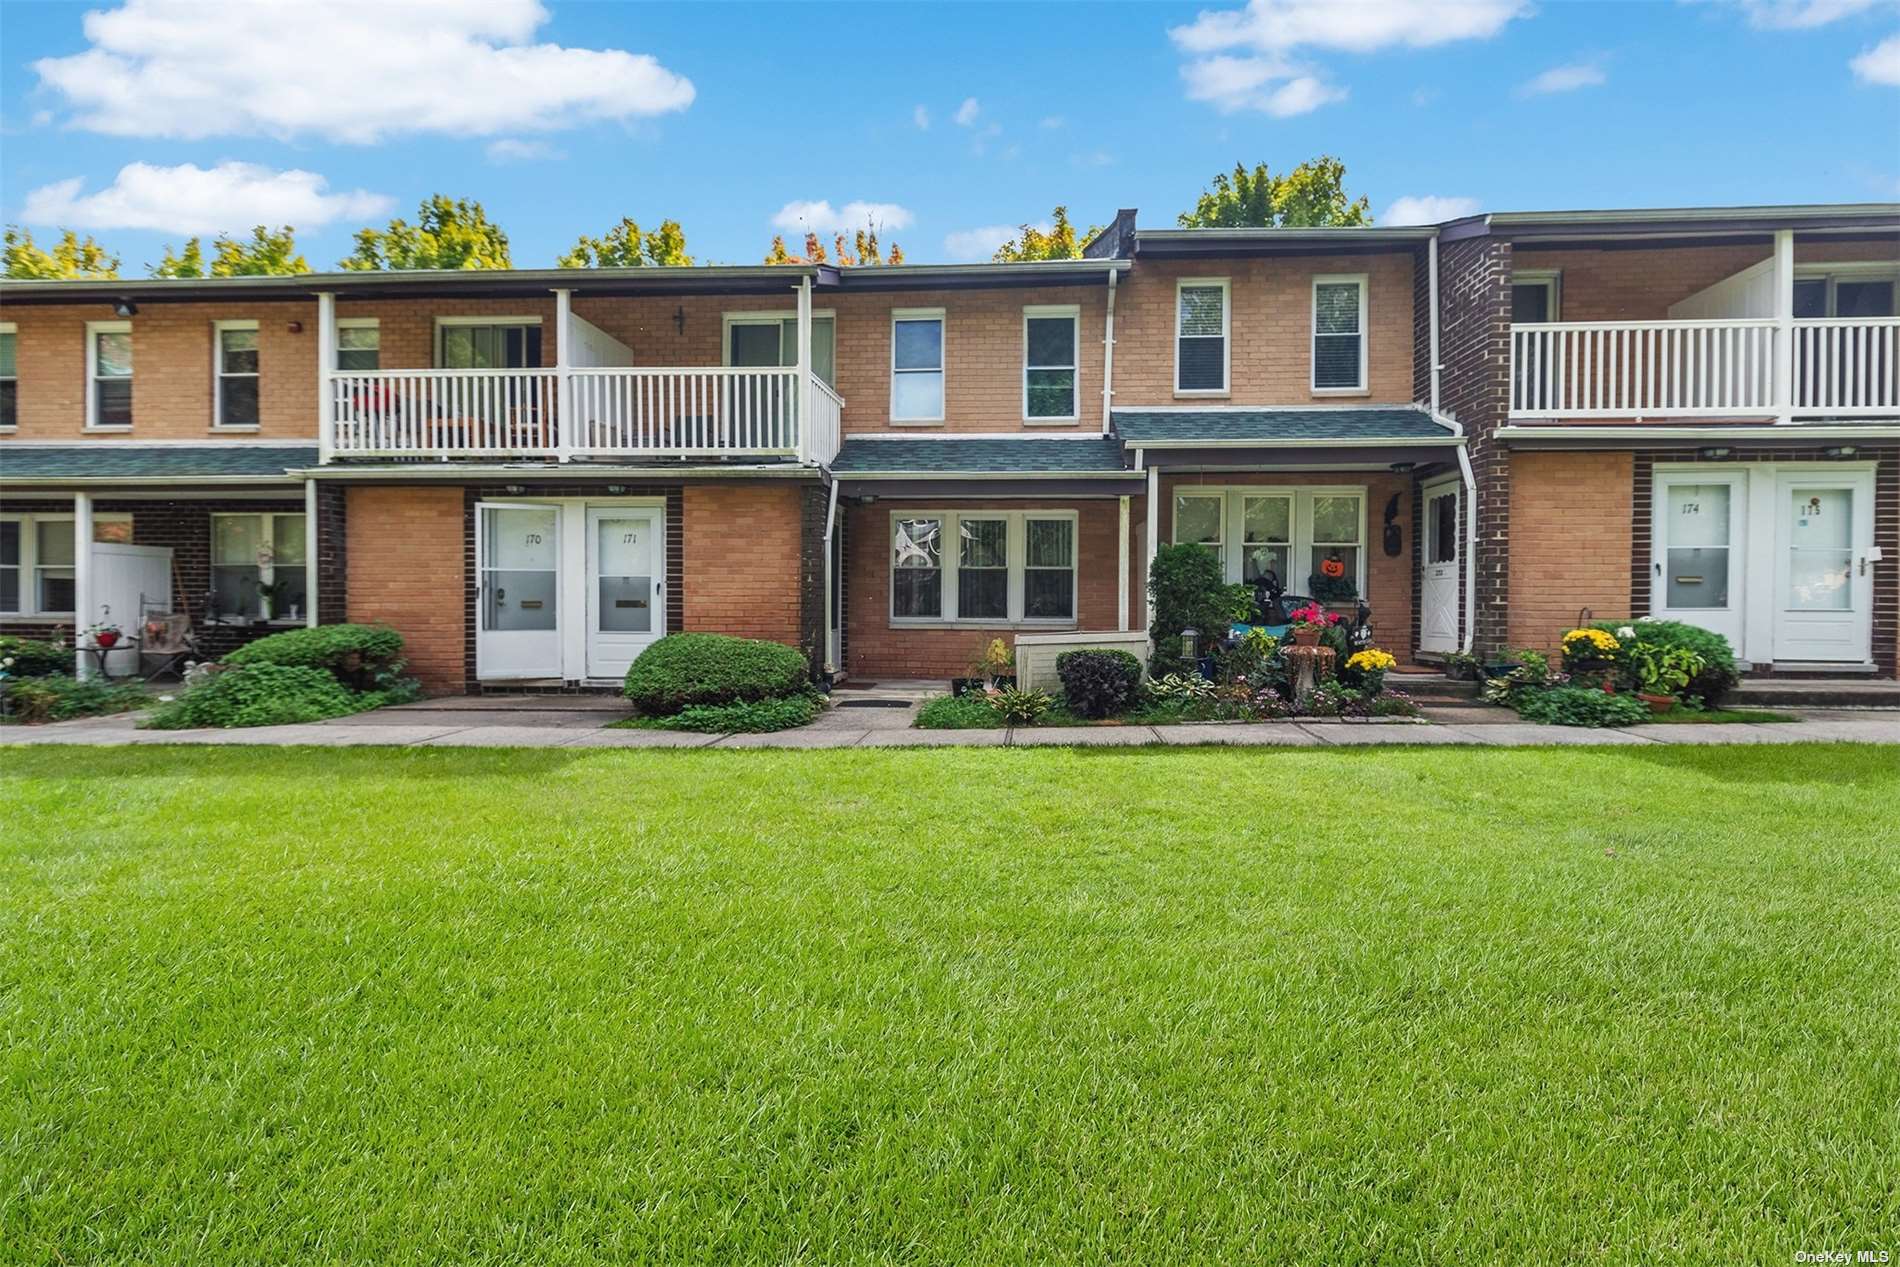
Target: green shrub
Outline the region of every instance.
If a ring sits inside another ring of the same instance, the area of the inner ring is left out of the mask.
[[[10,658],[14,662],[3,671],[17,678],[41,677],[53,675],[71,675],[75,664],[75,655],[72,649],[53,642],[8,636],[0,638],[0,663]]]
[[[97,679],[78,680],[69,676],[46,675],[10,680],[0,687],[0,697],[4,698],[8,713],[22,722],[35,723],[120,713],[144,707],[151,699],[137,684],[109,684]]]
[[[960,696],[939,696],[926,701],[920,709],[914,723],[917,728],[930,729],[980,729],[1001,727],[1006,724],[997,711],[990,706],[983,692],[973,691]]]
[[[1578,727],[1613,727],[1639,724],[1651,716],[1648,706],[1633,696],[1607,693],[1599,689],[1578,687],[1557,687],[1549,689],[1530,689],[1519,692],[1513,697],[1513,703],[1522,717],[1533,722]]]
[[[1741,680],[1732,648],[1725,636],[1684,622],[1645,618],[1631,622],[1598,622],[1590,627],[1608,631],[1622,641],[1629,641],[1618,632],[1625,629],[1634,630],[1635,641],[1662,650],[1685,649],[1699,656],[1704,663],[1680,693],[1684,698],[1696,700],[1711,708],[1717,708]]]
[[[635,724],[648,728],[720,734],[773,732],[807,725],[825,709],[821,697],[810,691],[780,698],[716,705],[691,705],[670,716],[635,719]]]
[[[358,712],[384,702],[380,693],[353,694],[325,669],[300,665],[250,664],[226,668],[155,709],[144,725],[156,729],[251,727],[317,721]]]
[[[340,624],[293,629],[258,639],[224,657],[224,664],[235,666],[309,667],[323,669],[348,688],[358,691],[385,689],[393,683],[402,669],[403,637],[394,629],[381,625]]]
[[[809,686],[808,666],[802,652],[783,644],[706,633],[681,633],[661,638],[643,651],[626,673],[624,695],[645,714],[670,716],[694,705],[721,705],[770,699],[798,694]]]
[[[1142,678],[1142,666],[1136,656],[1121,650],[1084,649],[1063,653],[1056,658],[1056,669],[1063,686],[1068,708],[1084,717],[1094,719],[1105,718],[1124,711],[1134,699]]]
[[[1194,542],[1159,546],[1150,569],[1149,590],[1152,607],[1150,634],[1154,647],[1150,673],[1157,677],[1193,671],[1195,666],[1181,655],[1181,633],[1192,626],[1206,638],[1224,638],[1231,624],[1252,614],[1252,592],[1246,585],[1225,583],[1223,566],[1215,551]]]
[[[1037,691],[1013,688],[1006,688],[992,693],[986,693],[981,697],[1002,721],[1010,725],[1034,725],[1050,712],[1054,702],[1050,695]]]

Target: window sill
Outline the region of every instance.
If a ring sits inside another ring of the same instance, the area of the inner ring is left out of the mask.
[[[133,426],[101,426],[87,425],[82,428],[82,434],[119,435],[126,435],[133,433]]]
[[[28,613],[10,612],[0,614],[0,624],[19,623],[59,623],[69,624],[74,621],[74,613],[68,612]]]
[[[1227,389],[1200,389],[1188,390],[1176,389],[1173,393],[1174,398],[1181,399],[1222,399],[1231,397],[1231,391]]]
[[[1029,427],[1073,427],[1079,425],[1081,419],[1077,417],[1057,418],[1038,418],[1024,417],[1022,421],[1023,425]]]
[[[1037,631],[1067,631],[1079,628],[1076,620],[1025,620],[1021,621],[970,619],[943,620],[937,619],[909,620],[891,617],[888,627],[893,630],[954,630],[987,629]]]
[[[910,428],[923,427],[943,427],[947,424],[944,418],[933,419],[897,419],[893,418],[889,420],[889,426]]]
[[[214,425],[208,428],[208,434],[255,434],[261,431],[261,425],[236,425],[226,426]]]
[[[1316,397],[1366,397],[1371,395],[1370,389],[1365,387],[1331,388],[1323,388],[1315,387],[1310,389],[1310,394]]]

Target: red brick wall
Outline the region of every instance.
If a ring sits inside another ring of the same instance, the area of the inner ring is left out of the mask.
[[[1183,277],[1228,277],[1230,281],[1230,394],[1210,401],[1215,404],[1256,405],[1340,404],[1357,401],[1406,402],[1413,400],[1414,266],[1410,249],[1385,253],[1141,263],[1120,283],[1116,317],[1115,402],[1118,408],[1174,404],[1176,284]],[[1367,318],[1368,396],[1314,395],[1311,391],[1312,278],[1319,274],[1368,274]],[[1189,396],[1187,402],[1209,398]]]
[[[802,495],[799,485],[788,481],[765,484],[711,484],[686,486],[683,496],[684,629],[800,644]]]
[[[1580,609],[1589,608],[1598,619],[1612,619],[1629,614],[1633,510],[1633,456],[1627,452],[1518,452],[1510,456],[1511,541],[1507,638],[1510,646],[1555,650],[1564,632],[1573,627]]]
[[[1000,500],[882,499],[868,506],[854,502],[840,508],[846,521],[846,657],[849,674],[862,678],[945,678],[963,675],[981,647],[997,636],[1012,644],[1017,629],[1009,626],[956,625],[939,628],[893,627],[890,618],[890,519],[892,510],[1072,510],[1078,512],[1078,619],[1073,628],[1103,632],[1116,629],[1118,564],[1117,539],[1118,508],[1115,499],[1010,501]],[[1040,624],[1029,631],[1046,631]]]
[[[349,538],[345,602],[352,622],[389,624],[403,634],[410,670],[430,693],[459,692],[465,688],[465,568],[463,490],[459,487],[398,487],[360,486],[347,489],[346,508]]]

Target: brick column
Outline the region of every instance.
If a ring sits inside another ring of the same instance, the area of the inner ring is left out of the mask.
[[[1441,403],[1444,409],[1464,427],[1477,486],[1478,549],[1469,564],[1476,569],[1475,647],[1481,652],[1502,647],[1507,639],[1509,560],[1509,457],[1494,436],[1507,417],[1510,364],[1511,244],[1505,241],[1482,236],[1444,246],[1440,252]]]

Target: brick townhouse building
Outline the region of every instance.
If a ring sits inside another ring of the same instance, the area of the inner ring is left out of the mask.
[[[992,637],[1108,638],[1145,629],[1145,565],[1159,542],[1205,542],[1237,582],[1273,571],[1294,591],[1371,608],[1379,642],[1406,660],[1552,641],[1577,616],[1667,615],[1721,630],[1756,672],[1895,673],[1900,639],[1900,205],[1487,214],[1429,227],[1147,230],[1126,210],[1074,260],[1013,264],[328,274],[230,279],[0,282],[0,631],[44,633],[183,609],[213,651],[292,624],[384,620],[406,634],[413,669],[433,692],[612,683],[655,637],[699,629],[780,640],[851,678],[950,677]]]

